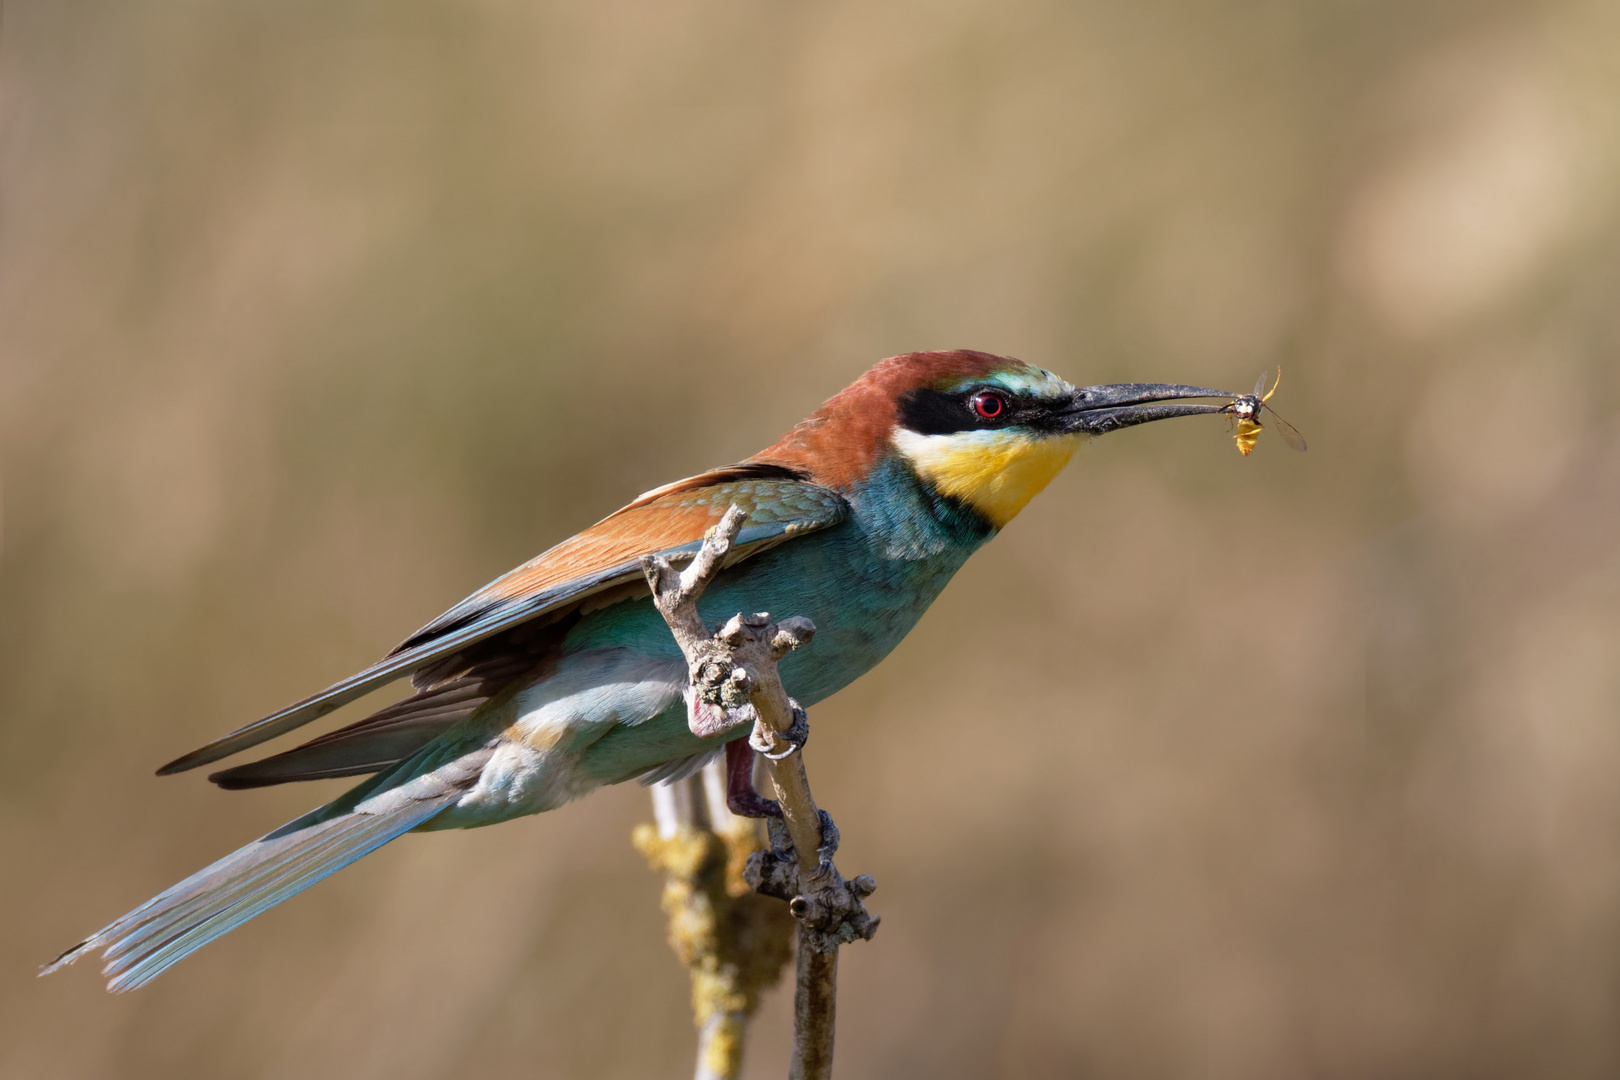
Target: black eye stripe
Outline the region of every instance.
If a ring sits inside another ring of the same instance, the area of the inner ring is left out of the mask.
[[[964,431],[994,429],[1012,426],[1048,427],[1053,415],[1053,404],[1040,399],[1018,396],[998,387],[980,385],[952,393],[928,389],[913,390],[903,394],[898,403],[898,419],[900,426],[923,435],[949,434]],[[987,417],[975,409],[975,401],[981,394],[996,394],[1004,404],[1000,412]]]

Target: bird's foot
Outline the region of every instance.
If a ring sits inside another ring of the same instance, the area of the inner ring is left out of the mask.
[[[727,806],[734,815],[749,818],[781,819],[782,815],[780,804],[759,794],[754,786],[753,779],[755,752],[746,739],[736,739],[726,745],[727,787]]]
[[[757,725],[750,737],[750,745],[763,756],[772,761],[781,761],[802,749],[808,739],[809,729],[807,712],[793,701],[792,721],[788,730],[780,736],[786,745],[780,749],[772,751],[768,743],[763,745],[754,740],[761,737]]]
[[[747,792],[727,792],[727,806],[731,812],[738,817],[777,820],[784,816],[780,804],[775,800],[765,798],[750,788]]]
[[[840,841],[840,833],[829,813],[822,808],[819,812],[820,823],[821,845],[817,848],[818,864],[817,875],[821,876],[831,870],[834,856]]]
[[[832,870],[834,857],[840,842],[840,833],[829,813],[823,809],[819,810],[821,843],[816,850],[817,862],[816,877],[822,878]],[[791,863],[796,859],[794,845],[785,823],[778,812],[769,822],[769,839],[772,855]]]
[[[867,912],[863,902],[876,888],[876,881],[867,874],[846,882],[834,867],[831,858],[838,845],[838,830],[829,815],[821,810],[822,845],[817,849],[818,866],[810,880],[803,880],[785,822],[772,818],[768,824],[772,849],[751,854],[743,875],[756,892],[788,900],[791,914],[811,931],[819,949],[872,937],[880,920]]]

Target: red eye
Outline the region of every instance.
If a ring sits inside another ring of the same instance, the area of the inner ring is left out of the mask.
[[[1001,416],[1006,409],[1006,400],[1002,395],[992,392],[981,392],[972,399],[972,405],[975,412],[981,419],[992,420]]]

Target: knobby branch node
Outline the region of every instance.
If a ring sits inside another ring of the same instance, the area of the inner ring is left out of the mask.
[[[736,614],[711,635],[695,605],[708,583],[723,569],[746,514],[734,504],[708,533],[689,565],[677,571],[664,556],[643,556],[642,565],[656,603],[689,665],[689,723],[694,733],[709,739],[750,724],[749,742],[762,758],[780,807],[781,819],[769,822],[772,850],[751,856],[744,876],[758,892],[787,900],[799,927],[793,1064],[789,1076],[804,1079],[830,1077],[835,1015],[837,949],[840,945],[872,937],[880,921],[866,911],[863,900],[877,888],[869,874],[846,881],[833,864],[839,831],[813,801],[800,750],[808,736],[808,716],[785,692],[776,665],[786,654],[809,643],[816,629],[809,619],[794,616],[775,624],[768,613]]]

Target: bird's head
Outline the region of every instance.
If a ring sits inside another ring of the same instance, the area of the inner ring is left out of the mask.
[[[973,351],[910,353],[883,360],[756,459],[804,469],[820,482],[843,490],[855,487],[883,458],[897,454],[917,477],[940,494],[970,507],[997,529],[1005,525],[1065,466],[1082,440],[1120,428],[1174,416],[1218,412],[1222,406],[1177,399],[1232,398],[1230,394],[1208,388],[1146,383],[1075,387],[1052,373],[1017,360]]]

